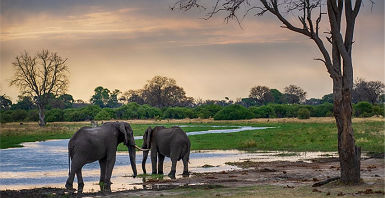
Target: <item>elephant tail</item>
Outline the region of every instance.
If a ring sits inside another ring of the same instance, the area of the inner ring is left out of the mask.
[[[70,157],[70,153],[68,153],[68,168],[69,170],[68,175],[70,175],[70,169],[71,165],[69,164],[71,164],[70,159],[71,161]]]

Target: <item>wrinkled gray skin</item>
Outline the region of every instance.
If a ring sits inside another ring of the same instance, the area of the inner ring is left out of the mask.
[[[72,190],[74,177],[76,172],[78,183],[78,193],[82,193],[84,184],[83,182],[81,169],[84,165],[98,160],[101,169],[100,176],[100,182],[105,186],[100,190],[110,192],[111,190],[110,186],[112,181],[110,181],[113,168],[115,163],[117,147],[119,143],[123,142],[128,148],[131,165],[134,178],[137,174],[135,159],[136,157],[135,144],[133,135],[133,131],[129,124],[125,122],[107,122],[101,126],[93,128],[89,127],[84,127],[78,130],[69,141],[68,146],[69,157],[70,157],[72,161],[69,175],[65,187]]]
[[[188,164],[190,152],[190,141],[185,133],[182,129],[178,127],[166,128],[162,126],[158,126],[153,129],[150,127],[146,130],[143,136],[143,142],[142,149],[151,149],[152,174],[163,174],[163,162],[165,157],[170,157],[172,162],[171,172],[167,175],[171,178],[175,178],[177,160],[178,161],[182,159],[184,165],[183,176],[189,176],[188,168]],[[146,169],[145,166],[149,151],[144,151],[142,165],[143,173],[146,173]],[[157,160],[159,160],[158,167],[157,166]]]

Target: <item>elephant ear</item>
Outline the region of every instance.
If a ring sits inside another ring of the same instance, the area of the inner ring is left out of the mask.
[[[148,127],[146,131],[147,136],[146,137],[146,143],[149,149],[151,146],[151,142],[153,129],[150,127]]]
[[[123,133],[125,138],[124,143],[126,145],[128,145],[129,142],[127,132],[125,128],[125,124],[124,123],[120,123],[119,128],[121,133],[122,132]]]

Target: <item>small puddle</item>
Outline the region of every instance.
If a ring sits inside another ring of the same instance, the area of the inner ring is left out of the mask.
[[[13,148],[0,150],[0,190],[14,190],[44,187],[54,187],[63,188],[68,175],[68,165],[67,146],[69,139],[64,140],[52,140],[41,142],[34,142],[24,143],[22,148]],[[207,151],[191,151],[190,158],[189,171],[193,173],[215,172],[235,170],[240,168],[228,165],[224,163],[247,160],[256,161],[306,161],[313,158],[322,157],[326,155],[331,156],[336,156],[336,153],[313,152],[295,153],[294,156],[291,152],[288,157],[286,152],[261,152],[251,153],[235,150],[211,150]],[[144,186],[143,183],[147,178],[133,178],[128,156],[127,152],[118,152],[116,161],[111,180],[114,183],[111,185],[112,191],[149,188],[149,186]],[[83,167],[84,192],[99,192],[99,187],[98,183],[100,171],[98,162],[87,164]],[[189,132],[188,135],[197,135],[213,133],[232,133],[250,130],[265,129],[270,127],[251,127],[246,126],[233,129],[227,129],[203,131]],[[142,152],[137,152],[136,163],[137,163],[138,175],[142,173],[141,166]],[[164,171],[166,174],[170,171],[171,163],[170,159],[166,158],[164,164]],[[182,177],[183,164],[180,160],[177,165],[177,178]],[[151,171],[151,160],[147,160],[146,167],[147,171]],[[150,185],[150,188],[163,188],[162,184]],[[77,188],[76,176],[75,178],[74,187]],[[169,180],[169,177],[164,176],[164,180]],[[142,137],[135,137],[139,139]]]

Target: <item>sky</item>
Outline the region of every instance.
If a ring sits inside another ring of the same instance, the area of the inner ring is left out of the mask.
[[[1,29],[0,44],[0,94],[9,96],[15,103],[19,94],[17,87],[10,87],[9,82],[14,76],[13,60],[24,51],[34,54],[43,49],[56,52],[62,57],[67,58],[70,72],[68,93],[76,99],[89,101],[96,86],[102,86],[111,90],[118,89],[123,92],[132,89],[139,89],[156,74],[174,78],[179,86],[183,87],[187,95],[199,99],[223,99],[228,96],[232,100],[247,97],[252,86],[263,85],[283,91],[284,87],[293,84],[300,86],[307,92],[307,98],[319,98],[332,92],[332,81],[322,62],[313,59],[322,57],[315,45],[310,39],[284,29],[275,17],[270,14],[259,16],[250,15],[241,20],[240,26],[235,20],[227,23],[223,20],[223,15],[219,14],[208,20],[203,20],[208,10],[196,9],[187,12],[169,9],[177,0],[113,0],[109,1],[97,0],[1,0],[0,24]],[[384,81],[384,0],[375,0],[376,4],[373,8],[365,1],[357,20],[353,51],[354,78]],[[325,16],[323,26],[322,32],[327,31],[327,21]],[[286,17],[293,21],[293,16],[287,13]],[[322,37],[328,36],[323,32]]]

